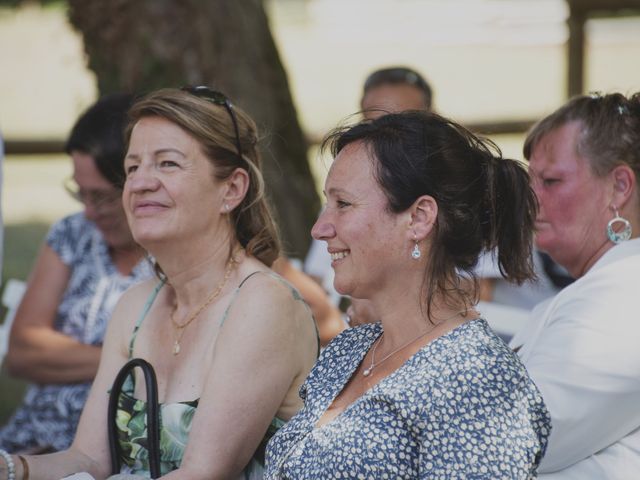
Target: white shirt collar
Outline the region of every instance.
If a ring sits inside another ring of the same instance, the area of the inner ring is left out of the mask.
[[[635,255],[640,254],[640,237],[619,243],[603,254],[602,257],[597,260],[590,270],[585,273],[586,276],[590,271],[594,271],[598,269],[622,259],[624,259],[631,255]]]

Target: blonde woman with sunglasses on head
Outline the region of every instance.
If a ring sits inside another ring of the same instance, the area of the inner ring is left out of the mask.
[[[243,112],[231,104],[223,95],[204,87],[159,90],[138,101],[130,111],[123,202],[134,238],[154,256],[158,277],[128,291],[117,306],[105,342],[100,367],[71,449],[53,456],[25,458],[32,479],[55,479],[83,470],[100,479],[112,474],[106,418],[110,387],[119,371],[131,358],[145,359],[156,371],[160,409],[160,472],[163,479],[261,479],[265,443],[301,406],[298,390],[318,355],[318,338],[313,318],[298,292],[268,268],[278,256],[280,243],[264,197],[255,123]],[[121,394],[117,395],[117,430],[120,473],[150,476],[144,412],[148,407],[144,377],[137,372],[126,380]],[[21,460],[13,456],[18,480]]]

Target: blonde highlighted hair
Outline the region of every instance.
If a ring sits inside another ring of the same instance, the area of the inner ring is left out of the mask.
[[[220,180],[228,178],[235,169],[242,168],[248,173],[250,181],[247,193],[239,206],[229,213],[235,232],[236,238],[248,254],[256,258],[269,267],[280,254],[280,243],[277,228],[265,197],[264,181],[261,169],[261,159],[257,147],[258,139],[256,123],[242,110],[229,104],[229,108],[233,108],[238,130],[238,140],[241,152],[240,157],[236,143],[236,134],[231,114],[227,110],[227,106],[212,102],[207,99],[179,89],[161,89],[145,96],[135,102],[129,112],[129,122],[125,132],[125,137],[128,144],[134,125],[143,117],[161,117],[178,126],[199,142],[204,153],[214,167],[215,177]]]

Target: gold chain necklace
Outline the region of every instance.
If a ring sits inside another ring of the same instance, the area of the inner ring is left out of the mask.
[[[378,346],[383,341],[384,331],[381,335],[378,340],[373,347],[372,352],[371,358],[371,362],[368,368],[363,371],[363,375],[366,377],[370,375],[374,368],[378,366],[391,357],[409,345],[433,331],[436,327],[422,333],[401,346],[390,353],[377,362],[375,362],[375,353]],[[438,324],[441,324],[459,315],[465,313],[466,315],[467,309],[458,312],[444,319]]]
[[[204,309],[214,301],[218,297],[225,286],[237,262],[232,256],[228,261],[224,277],[211,294],[207,298],[203,304],[197,308],[195,312],[182,324],[180,324],[176,321],[174,316],[177,309],[177,301],[171,313],[170,316],[171,321],[177,332],[172,351],[174,355],[178,355],[181,350],[180,343],[185,331],[186,327],[194,321]]]

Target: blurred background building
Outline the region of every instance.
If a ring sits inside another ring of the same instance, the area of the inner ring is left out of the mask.
[[[558,107],[571,92],[618,91],[629,93],[640,89],[640,1],[630,0],[265,0],[270,26],[285,67],[300,122],[310,145],[308,157],[319,189],[329,164],[317,154],[317,141],[334,126],[351,118],[358,109],[362,84],[369,71],[388,65],[408,65],[423,73],[434,88],[437,111],[471,127],[488,132],[508,156],[520,159],[523,133],[527,125]],[[0,127],[6,143],[2,205],[5,224],[4,278],[23,278],[27,275],[36,250],[51,221],[80,208],[63,190],[62,181],[71,174],[71,166],[66,156],[60,153],[64,140],[75,118],[98,97],[96,76],[88,69],[81,36],[69,25],[65,2],[0,1]]]
[[[319,140],[328,130],[357,111],[363,79],[374,67],[407,63],[424,73],[434,87],[436,110],[466,124],[532,121],[557,107],[567,96],[567,55],[569,4],[563,0],[270,0],[266,2],[273,33],[286,68],[300,121],[309,140]],[[37,141],[60,145],[77,115],[98,96],[94,73],[88,70],[81,38],[67,22],[64,2],[56,2],[45,7],[29,2],[19,8],[0,8],[0,126],[8,146],[3,206],[7,225],[35,220],[47,222],[77,208],[60,187],[60,182],[71,170],[65,159],[54,155],[14,155],[16,141]],[[583,91],[639,91],[640,87],[640,15],[622,10],[614,17],[597,15],[587,19],[584,32],[585,52]],[[507,154],[520,159],[521,134],[494,135],[495,139]],[[310,157],[319,184],[326,167],[317,164],[313,148]]]

